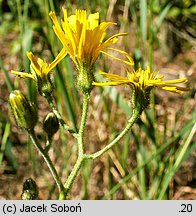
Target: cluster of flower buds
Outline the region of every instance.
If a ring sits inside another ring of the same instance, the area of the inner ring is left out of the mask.
[[[34,128],[38,120],[38,116],[36,107],[31,103],[28,100],[19,90],[14,90],[16,91],[11,92],[9,99],[9,103],[16,121],[19,127],[24,128],[22,129],[30,130]],[[54,113],[52,112],[50,112],[45,118],[43,123],[43,127],[44,131],[48,134],[49,137],[51,137],[58,131],[59,127],[59,123],[58,119]]]

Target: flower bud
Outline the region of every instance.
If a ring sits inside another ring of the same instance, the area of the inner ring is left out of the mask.
[[[22,200],[34,200],[38,199],[38,189],[36,183],[33,179],[30,178],[26,180],[23,185],[23,191],[21,195]]]
[[[12,91],[9,97],[9,103],[13,113],[18,126],[27,130],[29,129],[33,129],[35,126],[37,122],[38,118],[37,111],[34,105],[30,103],[27,99],[19,90]]]
[[[59,127],[59,123],[58,119],[54,113],[52,112],[48,114],[45,118],[43,123],[43,127],[44,131],[48,134],[49,137],[51,137],[58,131]]]

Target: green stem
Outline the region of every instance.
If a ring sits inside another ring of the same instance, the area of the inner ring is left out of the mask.
[[[74,134],[76,131],[68,126],[65,122],[61,116],[61,115],[57,109],[53,101],[53,100],[52,96],[47,96],[46,98],[50,107],[54,113],[57,117],[60,123],[63,127],[65,130],[69,131],[69,132]]]
[[[46,144],[44,150],[46,153],[50,150],[52,143],[52,137],[48,136],[47,137]]]
[[[60,193],[63,193],[64,189],[63,185],[61,181],[53,164],[50,158],[46,152],[44,150],[37,139],[36,135],[35,134],[34,130],[30,130],[32,131],[28,131],[28,132],[33,143],[37,150],[39,151],[46,162],[50,170],[57,185]]]
[[[69,191],[70,190],[75,179],[80,169],[85,158],[84,155],[80,155],[77,160],[65,184],[64,185],[64,192],[63,196],[61,196],[60,195],[59,200],[63,200],[66,199],[67,196]]]
[[[88,108],[89,98],[89,94],[87,93],[85,94],[83,94],[83,106],[82,115],[80,127],[78,135],[78,154],[81,155],[79,154],[84,154],[84,130],[86,123]]]
[[[88,93],[84,94],[83,95],[83,104],[82,117],[79,132],[77,136],[78,144],[78,157],[76,162],[65,184],[64,185],[64,192],[65,196],[60,196],[59,199],[65,199],[76,177],[81,167],[83,162],[86,158],[84,152],[84,130],[86,123],[88,109],[89,95]]]
[[[116,145],[121,138],[126,134],[136,121],[138,119],[141,112],[140,113],[140,109],[134,111],[132,116],[128,121],[128,123],[122,132],[110,143],[102,149],[99,151],[98,152],[87,155],[86,154],[86,158],[90,159],[94,159],[100,156],[106,152],[110,149],[115,145]]]

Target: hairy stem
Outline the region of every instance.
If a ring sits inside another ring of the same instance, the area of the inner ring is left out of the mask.
[[[42,147],[37,139],[36,134],[35,136],[34,130],[30,130],[32,131],[28,131],[31,139],[33,143],[36,148],[40,153],[44,159],[48,166],[57,185],[60,193],[64,193],[64,187],[62,183],[54,166],[49,156],[48,155]]]
[[[134,111],[131,118],[128,121],[128,123],[122,132],[110,143],[102,149],[100,151],[90,154],[86,155],[86,158],[90,159],[94,159],[100,156],[106,152],[110,149],[115,145],[116,145],[121,138],[126,134],[136,121],[139,117],[140,113],[140,109],[136,110],[134,110]]]
[[[60,196],[59,199],[65,199],[76,177],[80,169],[85,158],[84,149],[84,130],[86,123],[88,109],[89,95],[88,93],[87,93],[83,95],[83,104],[82,117],[79,132],[77,136],[78,144],[78,157],[76,162],[65,184],[64,185],[64,190],[65,196]]]

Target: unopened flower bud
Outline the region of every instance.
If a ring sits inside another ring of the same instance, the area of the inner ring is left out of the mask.
[[[12,91],[9,97],[9,103],[13,113],[16,121],[18,125],[19,126],[24,129],[28,130],[29,129],[33,129],[35,126],[37,122],[38,118],[37,111],[34,105],[30,103],[27,99],[19,90]]]
[[[32,179],[30,178],[26,180],[23,185],[23,191],[21,195],[22,200],[34,200],[38,199],[38,188],[35,181]]]
[[[59,122],[57,116],[52,112],[48,114],[45,118],[43,123],[43,127],[44,131],[48,134],[49,137],[51,137],[58,131],[59,127]]]

